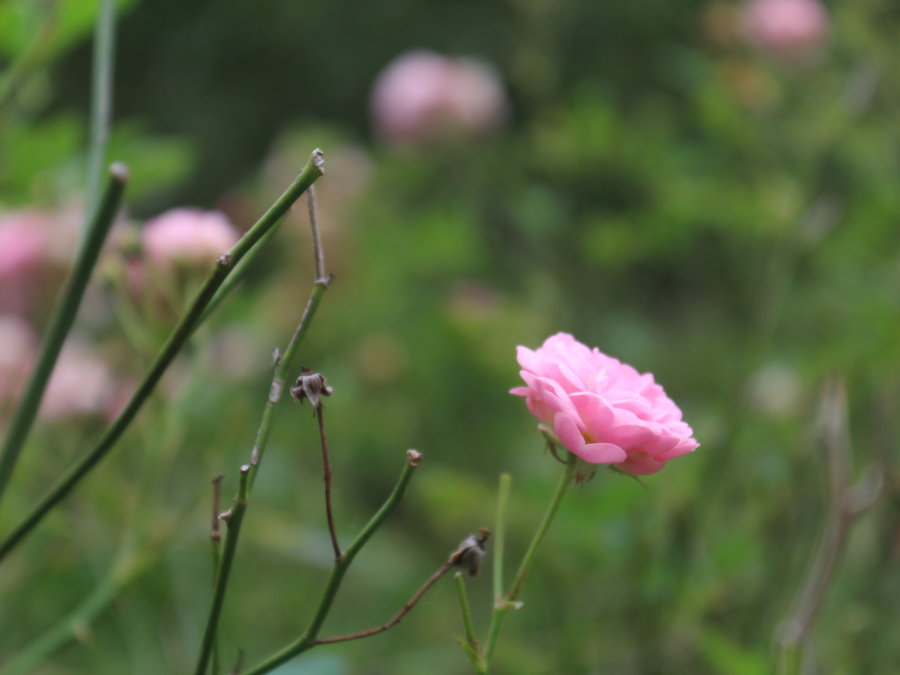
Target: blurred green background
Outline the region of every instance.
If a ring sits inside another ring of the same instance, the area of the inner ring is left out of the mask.
[[[327,173],[318,185],[328,267],[335,275],[300,359],[325,374],[336,392],[327,405],[338,531],[347,542],[389,492],[410,446],[426,456],[404,501],[353,567],[323,634],[350,632],[384,623],[470,531],[492,526],[498,475],[513,473],[507,558],[519,560],[561,470],[546,453],[521,400],[506,393],[518,381],[515,345],[534,347],[560,330],[655,375],[692,424],[702,447],[640,483],[605,471],[568,494],[522,595],[526,606],[508,618],[495,658],[497,674],[771,673],[774,633],[807,573],[827,513],[825,459],[817,427],[818,392],[829,375],[845,379],[856,474],[868,467],[885,480],[881,497],[855,524],[815,628],[813,673],[893,673],[897,669],[900,535],[897,445],[900,396],[900,48],[900,7],[888,0],[827,3],[832,27],[816,59],[797,64],[747,46],[735,24],[738,3],[644,0],[623,3],[577,0],[327,2],[136,0],[120,3],[111,158],[132,168],[126,211],[137,222],[179,204],[218,208],[245,229],[281,191],[317,145],[326,152]],[[184,672],[193,668],[210,597],[209,526],[210,479],[221,473],[230,500],[267,395],[271,349],[285,343],[301,312],[313,277],[304,208],[296,208],[246,283],[205,329],[118,449],[4,565],[0,575],[0,664],[55,629],[76,637],[32,671],[47,674]],[[60,208],[83,189],[94,1],[0,2],[0,205]],[[305,626],[330,564],[316,427],[310,408],[284,404],[248,513],[220,633],[226,664],[243,648],[249,665],[294,638]],[[488,137],[400,149],[377,139],[368,104],[372,81],[392,58],[414,47],[478,58],[496,67],[510,102],[506,126]],[[398,627],[366,641],[317,648],[277,672],[319,675],[468,673],[455,594],[448,577]],[[98,432],[98,421],[39,427],[0,512],[3,534]],[[125,342],[116,322],[85,317],[79,329],[124,373],[138,376],[153,352]],[[469,583],[476,623],[484,632],[491,605],[489,573]],[[91,622],[59,623],[85,601],[99,609]]]

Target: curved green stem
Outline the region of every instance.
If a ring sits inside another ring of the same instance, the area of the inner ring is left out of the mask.
[[[248,670],[244,675],[257,675],[268,672],[303,652],[318,645],[317,637],[328,614],[347,570],[356,556],[389,514],[401,500],[414,470],[418,465],[422,455],[409,451],[407,460],[392,493],[346,550],[342,558],[335,563],[310,624],[300,637],[256,666]]]
[[[0,561],[4,558],[43,518],[54,507],[105,457],[129,426],[171,363],[201,322],[205,309],[231,271],[254,247],[285,213],[299,196],[324,173],[322,152],[316,149],[304,168],[292,184],[249,231],[226,253],[220,256],[214,269],[200,289],[190,307],[171,334],[135,392],[122,411],[88,454],[65,474],[10,536],[0,543]]]
[[[563,497],[572,481],[575,468],[574,458],[570,457],[546,512],[533,537],[520,565],[511,587],[502,598],[498,598],[493,613],[488,635],[484,658],[485,669],[482,673],[487,673],[489,666],[504,619],[509,610],[517,607],[516,601],[542,542],[557,511]]]
[[[46,386],[67,335],[73,323],[89,280],[104,242],[117,213],[128,177],[127,169],[122,164],[114,164],[110,168],[108,181],[97,208],[86,229],[75,263],[46,329],[36,364],[9,425],[0,456],[0,502],[4,493],[37,414]]]

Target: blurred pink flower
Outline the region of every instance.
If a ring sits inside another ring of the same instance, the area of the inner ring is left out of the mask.
[[[825,9],[818,0],[750,0],[743,6],[741,19],[743,31],[748,40],[762,50],[783,57],[804,59],[815,56],[827,36],[829,20]]]
[[[147,222],[144,226],[141,237],[142,246],[148,259],[160,267],[175,265],[197,266],[215,261],[220,254],[230,249],[241,235],[223,214],[215,211],[207,211],[191,208],[176,208],[168,211]]]
[[[70,341],[63,348],[47,386],[40,410],[40,417],[54,420],[85,416],[102,416],[107,414],[117,395],[117,382],[110,370],[94,351],[85,344]]]
[[[588,464],[609,464],[627,473],[642,475],[656,473],[669,460],[692,451],[698,447],[691,428],[682,419],[681,411],[649,373],[640,374],[632,367],[580,343],[568,334],[560,333],[550,337],[535,352],[519,345],[517,356],[525,386],[515,387],[510,393],[526,397],[526,404],[535,417],[551,426],[562,444],[572,453]]]
[[[377,132],[389,142],[401,145],[415,145],[425,142],[477,136],[494,130],[500,126],[507,114],[507,102],[500,80],[491,68],[476,60],[465,58],[449,58],[426,50],[418,50],[401,55],[388,64],[375,81],[371,99],[372,112]]]
[[[44,218],[40,213],[24,211],[7,215],[0,219],[0,282],[13,282],[19,276],[27,273],[41,264],[46,259],[50,240],[50,231],[46,226]]]
[[[0,315],[0,411],[4,410],[5,406],[15,398],[28,372],[31,359],[37,348],[37,336],[29,324],[23,319],[14,315]]]
[[[27,309],[35,293],[34,285],[38,283],[43,272],[51,263],[51,253],[52,229],[48,226],[47,215],[37,211],[21,211],[8,214],[0,219],[0,310],[9,312],[22,313]]]

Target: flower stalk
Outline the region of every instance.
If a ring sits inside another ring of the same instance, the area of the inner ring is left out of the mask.
[[[570,456],[546,511],[524,555],[517,572],[509,589],[504,595],[498,597],[493,611],[483,658],[484,670],[476,672],[488,674],[489,667],[505,617],[510,610],[521,607],[518,598],[542,542],[558,510],[560,503],[573,479],[576,462],[574,457]]]
[[[454,574],[454,581],[456,586],[458,599],[463,622],[465,637],[465,642],[459,640],[459,643],[462,648],[477,672],[481,672],[484,668],[480,653],[480,649],[476,634],[469,604],[468,597],[462,573],[458,572]]]
[[[296,640],[247,671],[244,675],[259,675],[267,672],[323,642],[318,639],[318,635],[329,612],[347,570],[356,556],[386,518],[400,502],[415,469],[420,463],[422,455],[414,450],[408,450],[406,461],[392,493],[346,550],[341,558],[335,562],[313,616],[307,628]]]

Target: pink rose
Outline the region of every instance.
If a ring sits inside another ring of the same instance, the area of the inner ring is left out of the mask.
[[[751,0],[743,6],[741,19],[744,33],[750,42],[763,50],[779,56],[803,60],[815,56],[827,36],[829,23],[826,11],[818,0]]]
[[[450,58],[425,50],[407,52],[393,60],[378,77],[373,88],[371,104],[375,126],[382,137],[389,142],[399,145],[416,145],[434,141],[473,137],[495,130],[505,119],[507,111],[506,97],[499,79],[491,68],[476,60],[464,58]]]
[[[642,475],[658,472],[668,460],[690,452],[699,447],[690,426],[683,422],[681,411],[649,373],[640,374],[632,367],[580,343],[569,334],[559,333],[550,337],[535,351],[519,345],[516,358],[523,369],[519,373],[527,385],[512,389],[510,393],[526,397],[526,404],[535,417],[551,426],[562,444],[572,453],[588,464],[609,464],[627,473]]]
[[[165,267],[175,264],[194,266],[207,264],[216,260],[220,254],[230,249],[239,238],[240,234],[222,213],[214,211],[207,211],[191,208],[179,208],[170,210],[147,222],[142,231],[142,245],[147,257],[158,266]]]

